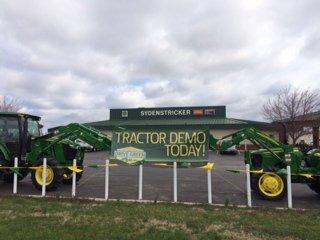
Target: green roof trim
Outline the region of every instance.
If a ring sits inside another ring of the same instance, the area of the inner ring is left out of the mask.
[[[217,118],[215,119],[202,118],[198,119],[183,119],[147,120],[131,120],[121,121],[111,120],[101,121],[88,123],[86,124],[96,128],[103,129],[113,129],[119,127],[130,127],[130,128],[139,126],[140,127],[165,126],[171,126],[175,125],[182,126],[196,126],[202,125],[210,127],[217,129],[235,129],[249,127],[265,128],[269,128],[270,124],[265,122],[251,121],[239,119],[229,118]]]

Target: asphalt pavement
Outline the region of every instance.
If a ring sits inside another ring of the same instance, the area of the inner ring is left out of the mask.
[[[225,170],[232,169],[244,170],[245,167],[242,154],[236,156],[218,155],[210,153],[210,161],[215,162],[215,168],[212,173],[212,197],[213,203],[235,205],[246,205],[246,188],[245,175],[242,173],[232,173]],[[169,167],[159,167],[152,164],[146,164],[143,169],[143,199],[155,201],[173,201],[173,169]],[[207,186],[207,175],[206,171],[200,168],[194,167],[192,168],[178,168],[177,172],[178,180],[178,201],[183,202],[188,202],[207,203],[208,199]],[[119,166],[110,168],[109,198],[114,199],[138,199],[138,182],[139,170],[138,166],[129,166],[120,162],[116,162]],[[82,178],[77,184],[76,197],[104,198],[105,180],[105,172],[104,168],[86,168]],[[304,184],[293,184],[292,192],[293,196],[293,207],[298,208],[315,208],[320,209],[320,196],[310,190],[308,186]],[[41,195],[40,191],[36,190],[33,186],[29,175],[25,179],[18,183],[18,194],[31,195]],[[252,202],[253,206],[283,207],[287,207],[287,198],[280,201],[269,201],[263,200],[252,194]],[[85,164],[104,164],[105,160],[109,155],[105,152],[95,152],[91,153],[87,153],[85,159]],[[71,197],[71,185],[63,185],[54,192],[46,193],[51,196],[58,196]],[[8,184],[0,182],[0,195],[8,195],[12,194],[12,184]]]

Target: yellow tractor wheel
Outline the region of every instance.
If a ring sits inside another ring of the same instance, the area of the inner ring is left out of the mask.
[[[270,200],[282,200],[286,193],[286,181],[282,177],[275,173],[263,173],[263,174],[257,177],[255,177],[255,182],[253,186],[253,188],[263,199]]]
[[[40,166],[35,170],[35,179],[37,183],[37,184],[42,185],[43,183],[43,168],[44,167]],[[47,186],[51,184],[54,178],[54,173],[53,169],[49,166],[47,168],[46,174],[45,185]]]
[[[48,159],[47,162],[47,166],[45,183],[47,192],[48,191],[52,191],[56,189],[62,183],[63,173],[62,169],[57,166],[59,166],[57,161],[53,159]],[[38,160],[35,166],[36,167],[38,167],[32,171],[31,174],[31,178],[34,185],[38,190],[42,190],[43,180],[42,176],[43,172],[43,164],[42,160]]]

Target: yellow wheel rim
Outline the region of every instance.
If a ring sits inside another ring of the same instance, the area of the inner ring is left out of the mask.
[[[45,184],[46,186],[52,183],[52,182],[54,178],[54,173],[53,169],[49,166],[47,166],[46,173],[46,179]],[[36,169],[35,173],[35,177],[36,181],[39,185],[42,185],[43,183],[42,172],[43,174],[43,168],[44,167],[40,166]]]
[[[262,175],[261,176],[259,180],[259,188],[264,195],[271,197],[276,197],[280,195],[283,192],[284,188],[284,183],[281,177],[278,175],[274,173],[266,173]]]

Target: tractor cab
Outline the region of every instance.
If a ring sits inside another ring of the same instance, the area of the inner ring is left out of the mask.
[[[20,161],[25,159],[26,154],[30,145],[31,139],[42,135],[41,130],[42,125],[39,125],[40,117],[35,116],[27,114],[6,112],[0,112],[0,146],[5,149],[9,156],[6,156],[6,159],[10,158],[11,161],[13,157],[18,157]]]

